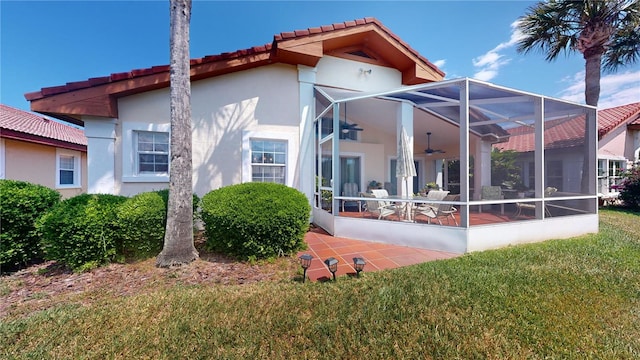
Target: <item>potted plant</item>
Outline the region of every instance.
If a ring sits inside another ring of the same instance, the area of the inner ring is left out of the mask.
[[[426,184],[425,187],[429,190],[439,190],[440,188],[438,184],[434,181]]]
[[[382,188],[382,184],[381,183],[376,181],[377,180],[372,180],[368,183],[367,192],[371,192],[372,189],[380,189]]]
[[[333,196],[332,192],[328,190],[320,190],[321,208],[330,212],[332,211]],[[330,185],[328,179],[322,178],[316,176],[316,185],[319,190],[320,186],[325,187]]]

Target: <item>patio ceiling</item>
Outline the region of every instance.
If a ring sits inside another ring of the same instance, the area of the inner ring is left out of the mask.
[[[387,92],[375,93],[365,93],[341,89],[316,86],[332,103],[348,103],[349,120],[366,127],[375,127],[383,132],[396,133],[396,102],[405,101],[414,105],[418,109],[414,113],[414,141],[416,152],[426,147],[426,135],[428,131],[438,135],[431,138],[431,148],[444,148],[459,143],[459,133],[451,130],[459,127],[460,88],[467,81],[469,85],[469,120],[472,139],[482,137],[497,142],[506,140],[509,135],[507,129],[522,126],[532,126],[534,122],[536,99],[544,99],[545,120],[549,120],[585,114],[583,106],[499,86],[471,79],[463,78],[401,88]],[[451,149],[456,153],[458,149]]]

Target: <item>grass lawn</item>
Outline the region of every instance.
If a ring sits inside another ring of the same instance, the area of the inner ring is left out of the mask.
[[[264,282],[248,285],[174,285],[124,297],[104,296],[84,306],[82,301],[75,301],[31,314],[0,319],[0,358],[69,359],[89,358],[152,359],[216,358],[231,359],[259,358],[264,359],[316,358],[331,359],[402,359],[434,358],[443,359],[508,358],[640,359],[640,214],[602,209],[600,233],[562,241],[553,241],[470,254],[454,259],[437,261],[395,270],[367,273],[359,279],[343,277],[334,283]]]

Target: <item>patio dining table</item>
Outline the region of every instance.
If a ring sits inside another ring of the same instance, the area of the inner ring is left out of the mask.
[[[386,199],[394,203],[399,210],[400,211],[399,216],[404,218],[403,221],[414,222],[413,216],[414,210],[417,206],[429,206],[428,204],[432,202],[433,200],[423,196],[408,196],[410,197],[395,195],[389,195]]]

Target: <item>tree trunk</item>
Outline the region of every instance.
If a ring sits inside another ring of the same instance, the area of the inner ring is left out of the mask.
[[[585,66],[585,101],[587,105],[597,106],[600,92],[601,64],[602,52],[588,50],[584,52]],[[591,113],[589,112],[585,119],[585,139],[583,152],[584,156],[582,169],[581,186],[581,194],[590,194],[590,172],[589,161],[590,161],[588,148],[589,138],[596,135],[590,131],[589,126]],[[604,47],[600,49],[604,52]]]
[[[170,177],[167,219],[163,249],[156,259],[156,265],[160,267],[187,264],[198,258],[193,239],[193,199],[192,176],[192,150],[190,88],[189,26],[191,14],[191,0],[170,0],[170,102],[171,132],[170,136],[171,148]]]
[[[600,90],[601,68],[601,63],[602,53],[588,51],[584,53],[585,63],[585,101],[587,105],[596,106],[598,105]]]

